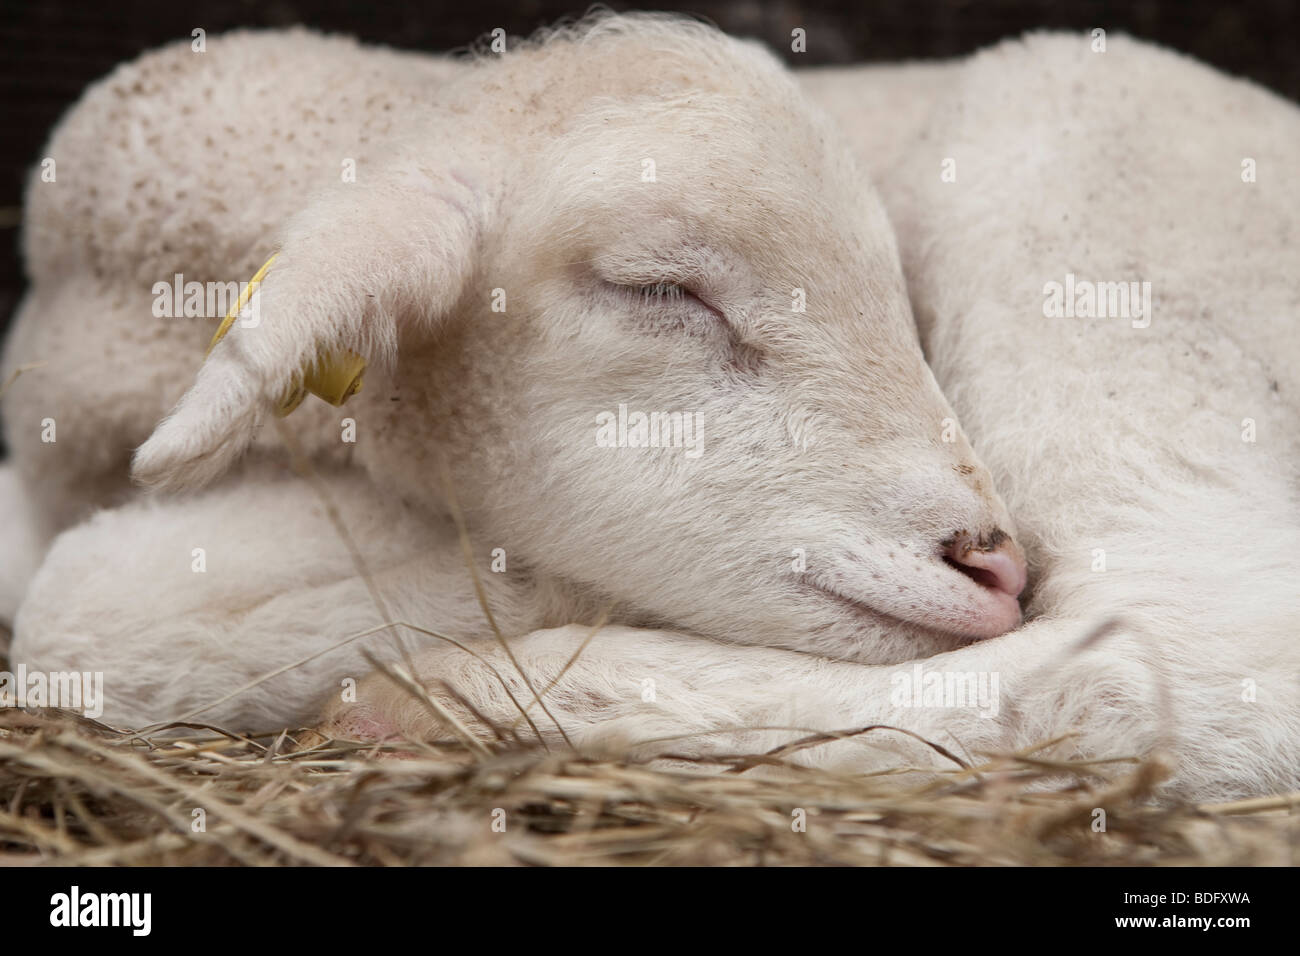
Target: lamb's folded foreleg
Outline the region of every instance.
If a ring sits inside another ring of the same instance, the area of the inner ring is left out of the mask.
[[[402,506],[375,492],[365,477],[354,472],[321,472],[319,488],[270,466],[192,497],[169,501],[141,501],[103,512],[58,536],[31,584],[16,620],[11,666],[26,665],[29,672],[87,672],[103,674],[103,721],[132,730],[185,717],[242,731],[305,725],[331,695],[341,693],[372,670],[366,651],[383,661],[404,659],[393,639],[400,637],[412,652],[429,639],[408,628],[384,628],[385,621],[406,621],[465,638],[489,634],[454,534],[435,535]],[[517,630],[538,626],[529,602],[530,589],[509,574],[487,574],[483,581],[502,626]],[[354,546],[342,538],[317,490],[322,487]]]
[[[449,731],[435,710],[442,706],[468,728],[491,733],[460,701],[465,699],[498,728],[512,727],[526,740],[533,734],[515,702],[528,706],[532,722],[551,743],[563,743],[559,727],[579,749],[700,756],[763,753],[816,734],[848,733],[848,738],[789,750],[792,762],[871,772],[889,767],[952,768],[955,757],[974,762],[980,754],[1026,748],[1066,734],[1074,735],[1051,751],[1057,757],[1126,758],[1160,749],[1175,758],[1174,789],[1191,797],[1295,786],[1295,752],[1277,764],[1276,779],[1243,779],[1232,758],[1232,746],[1265,747],[1282,739],[1290,686],[1261,686],[1244,701],[1238,677],[1207,661],[1198,673],[1195,662],[1160,659],[1160,650],[1135,625],[1040,619],[1010,634],[921,661],[872,667],[762,647],[721,644],[674,632],[607,627],[595,632],[581,625],[537,631],[512,641],[511,648],[534,688],[545,691],[545,714],[500,647],[490,640],[471,645],[472,654],[451,645],[432,647],[417,662],[420,681],[435,700],[433,707],[391,678],[377,674],[361,685],[356,703],[335,703],[326,715],[325,731],[336,735],[448,737]],[[1191,679],[1218,702],[1214,713],[1183,713],[1177,689]],[[1251,740],[1225,741],[1217,728],[1226,722]]]
[[[549,717],[534,702],[528,712],[545,737],[561,739],[557,723],[574,743],[597,749],[635,747],[642,753],[708,754],[760,752],[817,732],[851,732],[874,724],[902,728],[958,753],[1022,745],[1059,729],[1056,724],[1026,727],[1016,703],[1042,691],[1061,635],[1085,630],[1040,622],[1006,636],[919,662],[887,666],[865,666],[764,647],[723,644],[681,633],[610,626],[598,630],[576,625],[534,632],[509,642],[532,687],[542,691]],[[527,685],[497,643],[478,642],[468,651],[449,645],[431,647],[417,660],[420,681],[431,694],[474,726],[474,715],[457,709],[461,696],[497,725],[524,727],[518,705],[534,701]],[[356,704],[336,704],[327,715],[326,728],[335,732],[438,737],[448,732],[433,708],[388,676],[376,675],[362,685]],[[919,757],[937,753],[905,734],[876,730],[855,739],[803,750],[792,758],[805,763],[864,768],[882,762],[882,750]],[[959,704],[929,691],[934,674],[973,677],[971,700]]]

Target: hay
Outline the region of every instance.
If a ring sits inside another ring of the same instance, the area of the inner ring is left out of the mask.
[[[688,769],[513,746],[471,752],[464,744],[363,746],[305,734],[246,737],[196,725],[177,737],[138,738],[72,715],[0,710],[0,864],[115,865],[614,865],[1290,865],[1300,858],[1300,794],[1208,807],[1158,805],[1149,798],[1165,771],[1160,761],[1057,762],[1044,750],[990,759],[981,766],[914,779],[905,774],[850,776],[793,766],[773,772],[770,758],[719,758],[719,767]],[[1106,810],[1106,832],[1092,829],[1096,807]]]

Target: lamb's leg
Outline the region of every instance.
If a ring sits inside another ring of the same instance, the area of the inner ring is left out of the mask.
[[[1175,788],[1191,796],[1295,786],[1300,757],[1293,743],[1297,728],[1286,726],[1294,678],[1256,663],[1257,692],[1244,699],[1238,673],[1228,673],[1212,656],[1201,661],[1163,660],[1161,647],[1139,626],[1124,622],[1100,632],[1095,622],[1039,619],[1012,633],[918,662],[886,666],[865,666],[761,647],[725,645],[678,633],[608,626],[588,641],[591,629],[574,626],[535,632],[515,641],[511,647],[535,688],[556,684],[544,697],[554,722],[533,705],[529,716],[552,742],[560,740],[556,722],[581,749],[631,749],[643,756],[665,753],[695,755],[764,752],[817,732],[842,732],[882,725],[910,732],[963,758],[1028,747],[1065,734],[1076,735],[1055,749],[1056,756],[1129,757],[1165,747],[1179,759]],[[416,664],[430,693],[472,728],[476,720],[456,699],[463,696],[492,722],[530,734],[501,680],[521,704],[533,699],[521,678],[495,644],[474,644],[475,656],[452,646],[432,647]],[[324,733],[337,735],[445,737],[448,731],[429,706],[382,674],[361,685],[356,703],[334,702],[325,716]],[[905,733],[883,729],[793,752],[793,762],[863,771],[891,766],[952,767],[950,758]],[[1242,751],[1282,746],[1275,779],[1244,779]],[[1196,680],[1203,698],[1215,701],[1212,712],[1184,713],[1177,690]],[[949,675],[977,693],[963,703],[946,688]],[[939,697],[933,695],[927,675],[939,675]]]
[[[957,669],[999,674],[996,699],[957,709],[894,704],[901,680],[913,678],[913,665],[864,666],[759,646],[726,645],[682,633],[611,626],[597,630],[577,625],[533,632],[511,642],[511,648],[534,688],[551,688],[543,696],[552,720],[534,703],[528,713],[549,742],[560,739],[557,722],[578,745],[598,749],[632,747],[642,753],[708,754],[763,751],[815,731],[844,731],[878,723],[904,728],[951,748],[1012,746],[1008,703],[1036,668],[1047,664],[1062,626],[1046,627],[1041,621],[1006,636],[921,662],[925,672]],[[417,660],[419,681],[444,705],[475,727],[475,718],[455,700],[462,696],[494,723],[528,731],[515,702],[527,705],[534,701],[527,685],[498,646],[482,641],[465,650],[448,644],[431,647]],[[431,708],[386,675],[374,675],[361,685],[356,703],[334,702],[325,714],[324,731],[344,736],[365,728],[367,736],[388,734],[424,738],[447,736],[447,729]],[[796,759],[807,763],[864,766],[864,757],[911,739],[886,732],[858,742],[804,750]]]
[[[386,621],[317,493],[299,478],[246,475],[188,500],[138,502],[102,513],[56,538],[17,615],[12,660],[33,670],[102,672],[106,702],[103,719],[115,725],[138,727],[189,715],[206,722],[259,730],[295,725],[317,713],[324,699],[370,671],[363,650],[385,659],[399,658],[390,630],[347,642],[348,638],[377,628]],[[442,535],[373,489],[362,475],[334,473],[326,484],[389,616],[460,636],[480,636],[487,631],[453,534]],[[524,629],[536,626],[508,575],[483,575],[502,626]],[[284,674],[226,699],[233,692],[281,667]],[[407,630],[407,644],[418,649],[419,637]]]

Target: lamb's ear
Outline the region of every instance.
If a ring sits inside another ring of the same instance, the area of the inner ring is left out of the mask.
[[[139,484],[158,489],[197,488],[221,475],[247,447],[263,417],[291,406],[306,386],[323,394],[336,385],[335,399],[346,398],[348,384],[365,364],[388,366],[394,360],[400,333],[406,325],[434,326],[456,303],[473,268],[485,213],[484,193],[463,174],[431,171],[410,165],[375,178],[371,185],[341,184],[292,219],[248,310],[211,349],[191,388],[133,456],[133,477]]]

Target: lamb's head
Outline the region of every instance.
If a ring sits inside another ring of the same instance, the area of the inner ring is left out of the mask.
[[[225,464],[263,408],[285,387],[284,371],[325,345],[361,351],[376,367],[356,413],[369,434],[359,453],[377,479],[411,497],[439,497],[438,451],[448,463],[475,542],[641,622],[665,622],[738,641],[788,646],[870,662],[909,659],[1015,627],[1025,572],[1007,514],[922,358],[889,223],[869,184],[781,68],[766,53],[699,26],[640,18],[612,18],[475,70],[466,103],[481,133],[448,160],[398,162],[385,185],[319,203],[288,230],[264,297],[262,325],[230,335],[174,415],[139,453],[137,473],[172,484],[199,481]],[[339,236],[340,202],[364,225]]]

